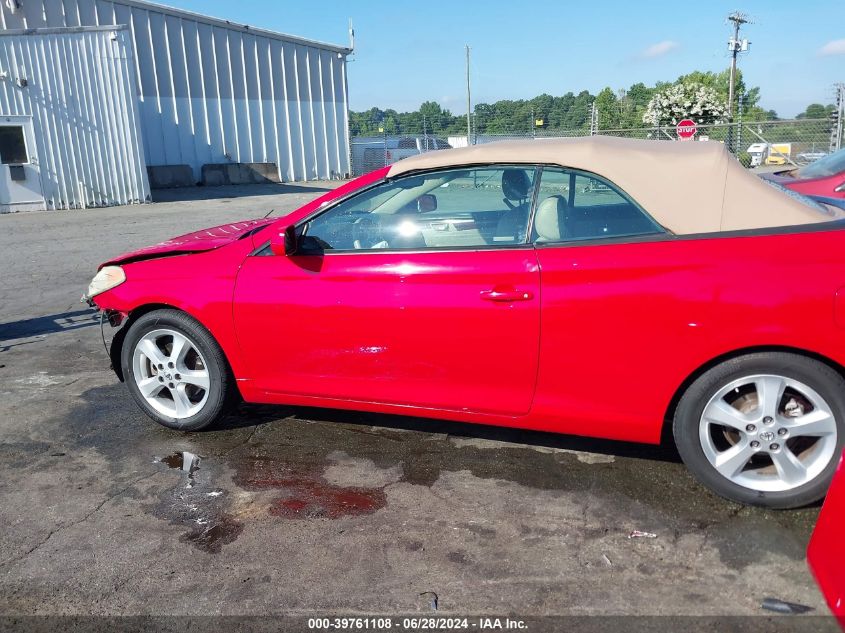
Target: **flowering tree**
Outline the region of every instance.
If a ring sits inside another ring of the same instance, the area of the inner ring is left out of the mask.
[[[719,97],[714,89],[698,83],[676,83],[656,93],[649,102],[643,117],[643,122],[654,126],[669,125],[674,125],[684,118],[690,118],[701,124],[720,123],[728,117],[727,104]]]

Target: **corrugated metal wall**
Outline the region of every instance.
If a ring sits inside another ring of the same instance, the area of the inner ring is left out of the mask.
[[[127,204],[146,201],[150,194],[144,159],[137,105],[132,41],[129,30],[111,27],[103,29],[26,33],[15,31],[0,32],[0,70],[8,75],[0,83],[0,114],[32,116],[43,191],[48,208],[56,209]]]
[[[202,164],[234,162],[276,162],[283,181],[339,178],[350,172],[348,134],[346,63],[347,49],[267,32],[134,0],[10,0],[20,5],[13,13],[4,0],[0,16],[2,28],[27,28],[122,24],[130,27],[135,44],[137,81],[140,89],[142,128],[148,165],[190,164],[198,177]]]

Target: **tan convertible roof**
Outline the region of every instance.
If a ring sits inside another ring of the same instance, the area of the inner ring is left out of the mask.
[[[390,177],[418,170],[493,163],[528,164],[552,164],[596,173],[620,187],[666,228],[677,234],[687,234],[786,226],[829,221],[832,217],[809,207],[772,187],[747,170],[718,142],[679,142],[639,140],[600,136],[574,138],[504,141],[450,150],[433,151],[394,163],[389,173]]]

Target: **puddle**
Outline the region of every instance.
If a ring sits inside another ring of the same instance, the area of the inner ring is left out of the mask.
[[[194,483],[194,473],[198,470],[201,459],[199,455],[186,451],[178,451],[168,456],[160,459],[159,462],[164,464],[173,469],[177,469],[186,473],[189,481],[188,487],[192,487]]]

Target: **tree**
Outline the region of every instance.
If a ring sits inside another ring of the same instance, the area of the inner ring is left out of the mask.
[[[599,129],[609,130],[618,128],[620,123],[621,113],[619,101],[613,90],[609,87],[605,87],[595,98],[595,105],[598,111],[598,121]]]
[[[650,101],[643,116],[642,122],[656,126],[673,125],[685,118],[690,118],[701,124],[720,123],[727,117],[727,107],[723,100],[719,97],[714,88],[699,84],[679,82],[656,93]]]
[[[821,119],[828,118],[831,112],[835,110],[835,106],[831,105],[824,105],[816,103],[809,104],[803,113],[801,113],[796,116],[797,119]]]

